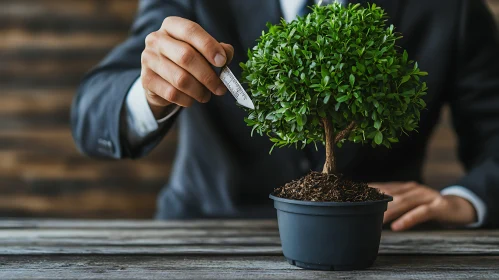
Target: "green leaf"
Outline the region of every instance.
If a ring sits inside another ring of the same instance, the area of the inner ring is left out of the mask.
[[[404,64],[407,63],[408,59],[408,54],[406,50],[404,50],[403,55],[403,60],[402,60]]]
[[[361,73],[365,73],[366,69],[366,67],[362,64],[358,62],[356,62],[356,65],[358,69]]]
[[[374,125],[374,129],[375,127],[378,131],[380,129],[381,125],[381,121],[375,121]]]
[[[408,75],[403,77],[401,82],[400,85],[401,85],[407,82],[408,80],[409,82],[410,76]]]
[[[355,76],[352,74],[350,74],[349,80],[352,87],[354,86],[355,80]]]
[[[347,101],[349,98],[347,95],[342,95],[344,96],[341,96],[337,98],[336,99],[337,102],[339,103]]]
[[[335,106],[335,111],[337,112],[339,109],[341,105],[341,103],[336,103]]]
[[[331,95],[331,93],[327,93],[323,101],[324,104],[327,104],[329,102]]]
[[[321,67],[321,73],[323,80],[327,75],[328,77],[329,73],[326,67],[326,65],[322,64]]]
[[[375,136],[374,140],[376,144],[380,145],[383,141],[383,134],[379,131],[378,131]]]
[[[395,138],[388,138],[388,141],[392,143],[398,143],[399,141],[399,139]]]
[[[295,117],[298,126],[303,126],[302,116],[301,115],[297,115],[296,118]]]

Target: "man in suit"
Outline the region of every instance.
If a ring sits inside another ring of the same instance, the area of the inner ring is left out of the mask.
[[[145,155],[158,144],[175,122],[179,122],[179,146],[170,180],[158,198],[158,219],[173,219],[235,217],[267,217],[273,215],[272,205],[267,196],[274,188],[306,174],[311,169],[319,170],[325,160],[322,146],[317,153],[311,146],[302,151],[291,148],[277,149],[269,156],[270,141],[264,137],[250,137],[250,130],[244,122],[245,112],[236,106],[233,98],[228,95],[215,70],[228,62],[236,77],[240,75],[239,62],[247,60],[246,51],[253,46],[267,22],[277,23],[281,17],[291,20],[310,3],[305,0],[192,0],[142,0],[129,38],[114,50],[86,76],[74,101],[72,113],[73,133],[80,150],[92,156],[108,158],[135,158]],[[386,10],[390,20],[405,37],[399,42],[429,75],[426,80],[430,91],[425,98],[428,109],[422,112],[419,132],[403,139],[390,150],[348,143],[337,151],[338,168],[345,176],[369,182],[395,198],[385,215],[385,222],[391,222],[393,230],[404,230],[426,221],[436,221],[447,225],[495,227],[499,225],[499,45],[495,25],[484,3],[476,0],[379,0],[374,2]],[[444,103],[451,106],[454,125],[459,138],[459,155],[468,173],[458,182],[439,192],[421,184],[421,170],[427,143]]]

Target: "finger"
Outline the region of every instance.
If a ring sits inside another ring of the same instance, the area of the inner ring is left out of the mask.
[[[435,197],[429,192],[422,188],[418,188],[407,192],[403,194],[394,196],[393,202],[389,204],[389,206],[384,216],[384,223],[389,222],[401,216],[405,213],[418,206],[423,204],[430,203]]]
[[[396,189],[403,185],[408,184],[405,182],[401,182],[395,181],[393,182],[372,182],[368,184],[371,187],[386,190],[392,189]]]
[[[403,194],[417,187],[417,185],[413,185],[408,183],[399,183],[388,186],[382,186],[379,188],[378,189],[383,192],[389,195],[393,196]]]
[[[148,101],[151,106],[160,107],[164,107],[172,103],[176,104],[183,107],[189,107],[194,103],[194,99],[176,88],[166,81],[161,77],[152,71],[147,71],[148,73],[143,74],[144,87],[146,91]]]
[[[221,43],[221,44],[224,49],[227,56],[227,60],[226,64],[228,64],[232,61],[234,54],[234,49],[232,45],[224,43]]]
[[[188,72],[165,57],[159,55],[157,59],[149,63],[149,68],[170,84],[180,91],[188,95],[193,98],[199,102],[204,103],[209,102],[211,95],[201,83],[194,77]]]
[[[427,204],[423,204],[408,212],[392,223],[391,228],[395,231],[401,231],[409,229],[421,223],[431,220],[433,217],[433,211],[431,206]]]
[[[186,43],[177,40],[167,36],[165,36],[160,39],[160,50],[164,57],[168,58],[172,62],[191,74],[199,82],[213,93],[219,95],[223,95],[228,90],[206,60],[191,46]]]
[[[221,67],[225,65],[227,60],[227,56],[222,45],[209,34],[198,24],[192,21],[178,17],[169,17],[164,20],[162,27],[174,38],[187,43],[194,47],[200,53],[214,66]]]

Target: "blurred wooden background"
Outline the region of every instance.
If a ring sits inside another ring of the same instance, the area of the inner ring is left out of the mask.
[[[100,218],[151,218],[154,212],[156,195],[167,179],[175,149],[175,134],[170,135],[149,157],[136,161],[120,161],[116,162],[92,160],[79,154],[74,146],[69,127],[69,113],[72,97],[83,74],[94,65],[114,46],[125,39],[136,9],[137,0],[0,0],[0,87],[0,217],[26,216]],[[443,120],[433,138],[429,153],[425,176],[427,183],[438,188],[454,181],[463,172],[455,157],[455,139],[445,113]],[[495,12],[499,15],[499,0],[489,0]]]

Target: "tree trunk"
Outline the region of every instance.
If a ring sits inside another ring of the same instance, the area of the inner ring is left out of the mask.
[[[334,152],[335,140],[333,128],[332,124],[330,120],[326,118],[323,118],[322,120],[324,128],[325,134],[325,142],[326,154],[326,158],[323,170],[323,173],[328,174],[335,174],[336,172],[336,161]]]

